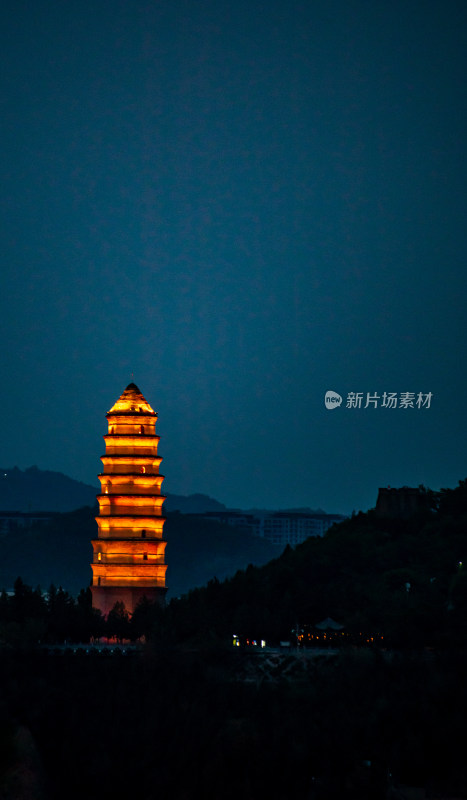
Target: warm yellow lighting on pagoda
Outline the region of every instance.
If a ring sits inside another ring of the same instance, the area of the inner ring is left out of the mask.
[[[104,437],[107,452],[101,458],[104,471],[99,477],[102,493],[99,495],[98,538],[92,542],[94,554],[92,563],[93,579],[92,584],[93,604],[106,615],[118,600],[124,603],[131,614],[143,595],[152,601],[163,602],[166,590],[165,583],[165,542],[162,538],[163,528],[162,505],[165,498],[160,494],[163,476],[158,473],[162,459],[157,454],[159,438],[155,433],[157,415],[134,383],[130,384],[107,414],[108,432]]]
[[[118,457],[106,454],[101,457],[101,460],[106,467],[110,465],[115,467],[120,466],[127,468],[130,466],[137,467],[133,474],[136,474],[140,472],[140,467],[145,466],[147,471],[153,466],[156,470],[160,465],[163,459],[160,457],[155,457],[145,454],[137,455],[133,454],[129,456],[123,455]],[[120,473],[112,473],[116,475]]]
[[[144,473],[140,474],[137,473],[130,476],[126,475],[111,475],[113,476],[102,475],[98,476],[101,483],[102,490],[105,487],[112,487],[117,488],[121,491],[127,492],[129,486],[131,489],[140,488],[148,489],[155,486],[160,487],[164,478],[160,475],[152,475]]]
[[[123,447],[143,447],[152,448],[158,444],[160,437],[156,436],[151,436],[141,433],[136,435],[110,434],[103,436],[107,446],[118,448]]]
[[[145,399],[135,384],[130,384],[110,410],[107,416],[112,415],[118,418],[118,412],[122,412],[125,414],[132,411],[148,415],[157,416],[151,406]]]

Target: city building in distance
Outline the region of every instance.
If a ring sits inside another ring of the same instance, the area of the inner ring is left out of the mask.
[[[0,535],[16,531],[21,529],[25,529],[40,525],[47,525],[54,517],[58,515],[58,512],[32,512],[10,511],[0,511]]]
[[[232,510],[208,512],[197,515],[203,518],[225,523],[239,530],[267,539],[270,543],[283,547],[288,544],[294,546],[301,543],[311,536],[317,536],[322,537],[333,524],[341,522],[346,519],[345,515],[294,511],[258,512],[251,513]]]
[[[165,520],[162,516],[162,507],[165,497],[160,494],[163,476],[158,473],[162,458],[157,453],[159,438],[155,433],[157,415],[134,383],[130,383],[106,416],[108,421],[108,434],[104,436],[106,451],[102,457],[103,473],[98,476],[101,484],[101,492],[97,497],[99,504],[99,514],[96,520],[98,527],[98,538],[93,540],[92,587],[93,606],[107,615],[116,602],[123,602],[130,615],[144,596],[151,602],[164,603],[166,590],[165,542],[162,537]]]

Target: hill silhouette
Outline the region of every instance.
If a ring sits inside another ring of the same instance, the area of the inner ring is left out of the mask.
[[[60,472],[39,469],[36,465],[22,471],[18,467],[8,468],[0,468],[0,511],[10,511],[33,512],[42,511],[65,512],[73,511],[84,506],[94,507],[99,490],[98,486],[92,486],[76,480]],[[214,499],[200,493],[187,496],[168,493],[164,507],[165,512],[178,511],[185,513],[203,513],[207,511],[225,510],[225,505]]]
[[[0,469],[0,510],[29,512],[40,511],[49,511],[66,512],[85,506],[94,506],[96,500],[97,488],[75,480],[59,472],[43,470],[33,466],[23,471],[17,467]]]

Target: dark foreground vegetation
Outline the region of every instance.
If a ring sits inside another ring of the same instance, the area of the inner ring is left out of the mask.
[[[464,480],[456,489],[428,495],[432,510],[407,520],[379,519],[372,512],[358,515],[330,531],[324,539],[308,541],[261,568],[249,568],[222,584],[216,580],[159,610],[144,603],[129,622],[122,607],[116,607],[106,624],[90,607],[89,591],[82,591],[77,600],[53,587],[46,597],[17,580],[14,595],[0,597],[0,797],[69,798],[218,799],[267,797],[273,799],[408,798],[407,786],[419,788],[418,798],[467,798],[467,761],[464,753],[467,700],[467,484]],[[351,635],[341,648],[324,651],[294,650],[284,654],[230,646],[232,634],[275,642],[285,638],[295,641],[292,633],[328,617],[336,619]],[[133,640],[144,634],[146,643],[140,651],[123,654],[49,655],[36,642],[85,641],[103,634]],[[363,630],[372,644],[358,647],[352,644]],[[384,636],[371,642],[371,632]]]
[[[366,798],[405,797],[399,792],[404,785],[424,787],[431,797],[467,797],[465,724],[467,704],[467,653],[441,654],[428,660],[419,655],[397,655],[388,660],[381,653],[363,649],[304,664],[300,677],[248,683],[237,679],[243,660],[255,657],[232,651],[147,651],[142,655],[107,657],[48,656],[35,652],[27,660],[10,653],[0,659],[2,698],[0,706],[1,768],[1,797],[74,798],[115,798],[126,797],[218,800],[234,798]],[[13,787],[28,785],[29,794],[7,794]]]

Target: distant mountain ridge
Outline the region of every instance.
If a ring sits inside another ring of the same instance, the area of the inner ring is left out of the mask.
[[[91,486],[71,478],[59,472],[42,470],[36,466],[32,466],[23,471],[17,467],[0,469],[0,510],[29,512],[44,511],[68,512],[84,506],[94,506],[96,502],[97,487]]]
[[[27,512],[48,511],[65,513],[87,506],[94,507],[99,488],[73,479],[60,472],[39,469],[36,465],[22,471],[18,467],[8,468],[0,468],[0,511],[16,511]],[[203,494],[198,493],[188,496],[168,494],[163,508],[167,512],[178,511],[185,514],[225,510],[226,506],[218,501]]]

